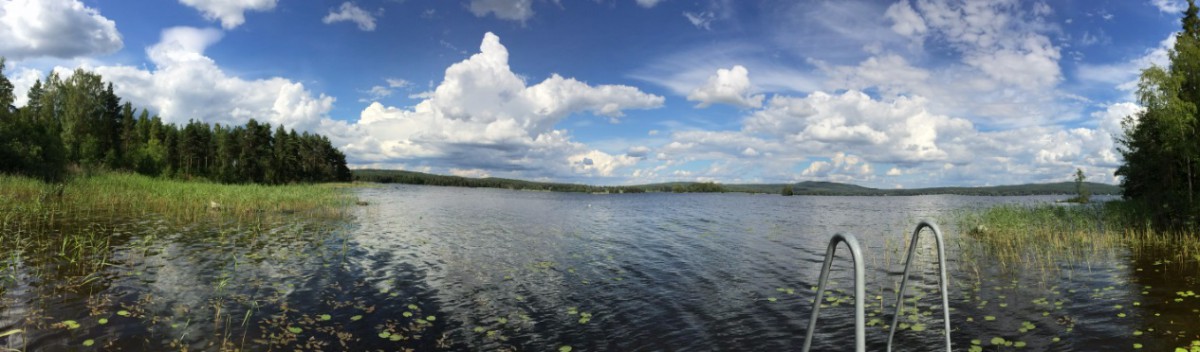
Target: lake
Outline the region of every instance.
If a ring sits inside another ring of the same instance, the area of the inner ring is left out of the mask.
[[[966,350],[972,346],[1064,351],[1129,350],[1137,345],[1153,352],[1185,345],[1200,333],[1200,298],[1186,292],[1199,289],[1194,269],[1128,251],[1112,251],[1062,263],[1036,274],[993,265],[962,265],[959,254],[965,237],[953,222],[955,212],[1006,203],[1029,204],[1050,203],[1062,196],[994,197],[958,196],[869,197],[823,197],[734,194],[623,194],[601,195],[396,185],[351,190],[368,205],[353,208],[345,221],[309,221],[299,215],[273,222],[208,224],[179,227],[153,217],[82,219],[57,231],[90,231],[107,240],[102,264],[81,267],[64,248],[30,248],[9,255],[0,274],[0,334],[18,328],[24,332],[0,338],[0,346],[21,350],[160,349],[221,350],[527,350],[531,351],[798,350],[803,343],[819,271],[831,234],[855,234],[865,251],[869,350],[882,350],[890,323],[906,240],[919,219],[937,220],[948,238],[951,312],[955,350]],[[941,341],[941,317],[931,237],[925,236],[909,289],[903,330],[897,334],[898,350],[935,350]],[[840,246],[813,350],[843,351],[853,342],[850,258]]]

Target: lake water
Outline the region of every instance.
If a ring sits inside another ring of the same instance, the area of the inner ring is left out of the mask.
[[[440,350],[602,351],[797,350],[802,345],[824,251],[833,233],[856,234],[864,249],[869,319],[880,320],[866,331],[870,351],[884,348],[902,264],[899,255],[919,218],[940,221],[948,240],[953,345],[965,351],[977,340],[991,351],[994,338],[1033,350],[1077,351],[1129,350],[1138,342],[1148,351],[1167,350],[1197,337],[1200,298],[1175,294],[1197,289],[1195,273],[1172,271],[1172,266],[1120,251],[1061,265],[1049,280],[997,270],[967,271],[958,261],[959,231],[949,222],[954,212],[1006,203],[1048,203],[1063,197],[1044,196],[1014,197],[928,196],[898,197],[820,197],[732,194],[645,194],[599,195],[397,185],[352,190],[369,205],[355,208],[347,221],[313,224],[299,218],[269,224],[174,228],[152,218],[117,221],[94,230],[114,238],[106,265],[94,270],[76,270],[47,248],[8,261],[0,283],[0,333],[18,328],[25,332],[0,338],[0,346],[28,350],[123,349]],[[902,319],[909,328],[897,334],[897,350],[935,350],[942,332],[931,237],[925,237],[910,295],[918,310]],[[843,246],[834,265],[831,298],[822,312],[813,350],[843,351],[853,342],[850,261]]]

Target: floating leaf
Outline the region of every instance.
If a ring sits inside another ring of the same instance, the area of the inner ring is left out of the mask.
[[[318,320],[325,321],[331,320],[331,315],[327,314],[323,314],[318,316]]]
[[[436,319],[436,317],[432,315],[425,317],[425,320],[430,321],[435,321]]]
[[[292,333],[295,334],[299,334],[303,331],[301,328],[297,327],[288,327],[287,330]]]
[[[564,346],[559,347],[558,351],[561,352],[570,352],[574,349],[572,347],[568,345],[564,345]]]
[[[391,333],[387,331],[382,331],[384,332],[381,332],[377,335],[381,338],[389,338],[391,335]]]
[[[116,314],[120,316],[124,316],[126,317],[130,316],[130,312],[129,312],[125,310],[118,310]]]
[[[993,337],[990,341],[991,344],[994,345],[1001,345],[1005,343],[1006,341],[1004,338],[1000,337]]]
[[[912,331],[917,331],[917,332],[926,330],[926,326],[923,324],[918,323],[912,325],[911,328]]]
[[[1013,343],[1013,346],[1016,347],[1021,348],[1026,346],[1026,342],[1022,341],[1017,341]]]
[[[406,311],[407,312],[403,312],[402,315],[407,318],[413,316],[413,313]]]
[[[94,344],[94,340],[92,339],[88,339],[84,341],[83,341],[82,345],[86,347],[89,347],[93,345]]]
[[[361,315],[355,315],[350,318],[351,321],[357,321],[362,319],[364,317]]]
[[[994,316],[989,316],[991,315],[983,317],[985,318],[983,319],[987,321],[992,321],[996,320],[996,317]]]
[[[103,325],[104,325],[108,323],[108,319],[106,318],[102,318],[98,319],[98,324]]]

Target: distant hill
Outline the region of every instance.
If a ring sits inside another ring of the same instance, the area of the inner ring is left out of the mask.
[[[1067,182],[977,187],[944,187],[901,189],[877,189],[850,184],[820,181],[807,181],[793,184],[794,195],[884,195],[895,196],[941,194],[997,196],[1024,195],[1073,195],[1077,192],[1075,182]],[[723,186],[726,190],[730,191],[754,193],[779,193],[787,184],[736,184]],[[1121,195],[1121,187],[1114,185],[1090,182],[1084,182],[1091,195]]]
[[[673,192],[682,193],[707,192],[734,192],[779,194],[787,184],[728,184],[685,182],[677,182],[624,186],[598,186],[578,184],[538,182],[503,178],[473,178],[432,174],[398,170],[363,169],[352,171],[354,181],[366,182],[414,184],[426,185],[493,188],[567,192],[608,193]],[[1072,195],[1076,193],[1075,182],[1067,182],[980,187],[943,187],[908,189],[880,189],[842,183],[819,181],[805,181],[791,185],[795,195],[833,195],[896,196],[942,194],[996,196],[1031,195]],[[1118,195],[1122,192],[1119,186],[1090,182],[1086,182],[1087,189],[1094,195]]]

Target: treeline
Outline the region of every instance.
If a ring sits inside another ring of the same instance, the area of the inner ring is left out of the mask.
[[[730,191],[723,186],[714,182],[673,182],[675,183],[657,184],[642,186],[654,191],[661,192],[684,193],[722,193]]]
[[[1121,177],[1125,198],[1137,205],[1149,222],[1158,229],[1195,231],[1200,225],[1200,19],[1199,10],[1193,0],[1189,0],[1182,21],[1182,30],[1176,34],[1174,47],[1168,52],[1169,62],[1167,67],[1153,66],[1142,71],[1137,90],[1138,103],[1146,108],[1136,115],[1127,117],[1122,124],[1125,133],[1117,139],[1124,162],[1115,173]]]
[[[793,184],[732,184],[723,186],[726,191],[733,192],[786,194],[797,195],[833,196],[898,196],[943,195],[994,196],[1062,195],[1077,195],[1081,187],[1088,189],[1090,194],[1116,195],[1121,193],[1121,189],[1114,185],[1090,182],[1066,182],[978,187],[946,187],[899,189],[877,189],[850,184],[822,181],[806,181]]]
[[[61,180],[70,167],[90,169],[128,170],[147,175],[188,179],[199,178],[228,183],[263,183],[278,184],[300,182],[348,181],[351,177],[344,155],[324,136],[287,130],[282,125],[275,128],[251,119],[245,126],[223,126],[191,121],[185,125],[166,124],[157,116],[151,116],[146,109],[138,110],[113,93],[112,83],[105,84],[99,75],[80,69],[64,80],[56,72],[35,83],[28,93],[25,107],[15,108],[13,85],[3,74],[4,62],[0,57],[0,172],[24,174],[50,180]]]
[[[500,188],[505,189],[568,192],[601,193],[642,193],[646,190],[640,187],[624,186],[597,186],[577,184],[553,183],[538,182],[499,178],[471,178],[456,176],[438,175],[411,171],[395,170],[362,169],[352,171],[354,181],[387,183],[482,188]]]

